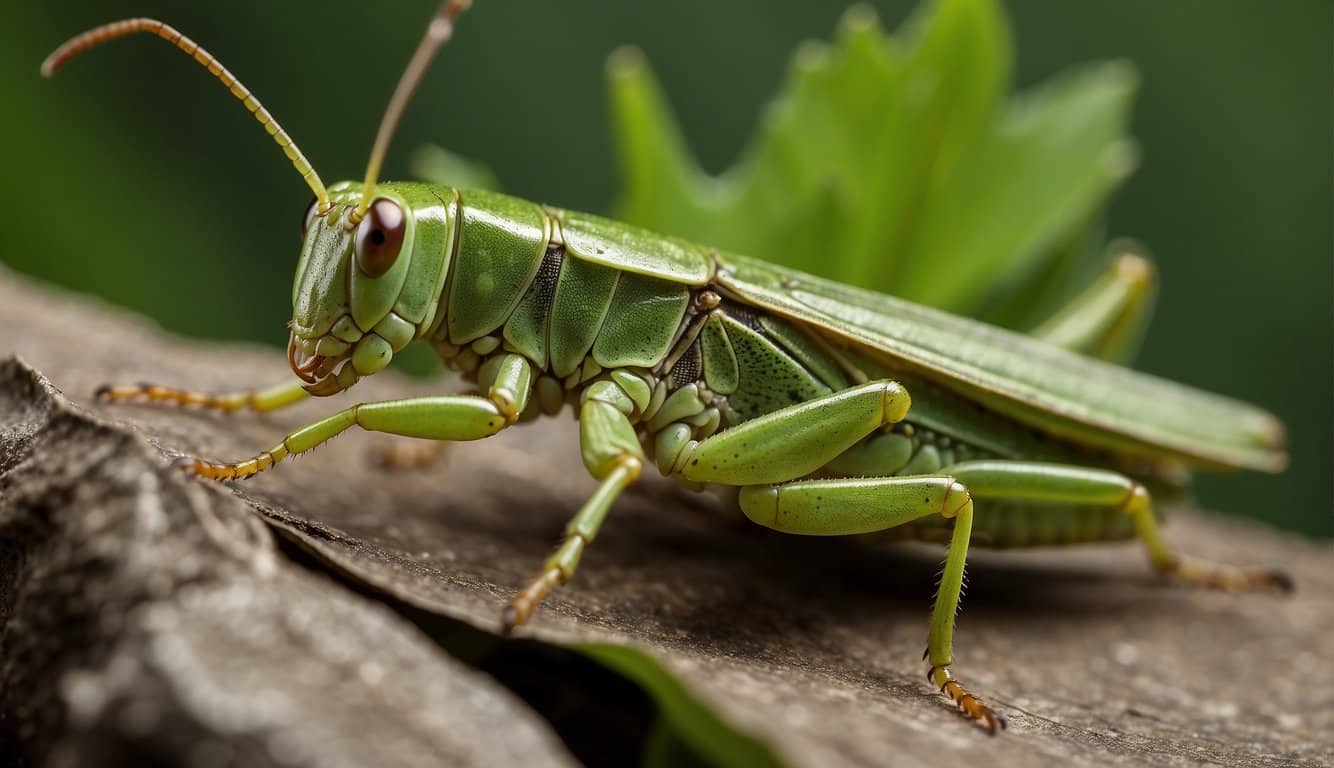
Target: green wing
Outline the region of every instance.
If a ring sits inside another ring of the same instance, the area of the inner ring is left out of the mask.
[[[702,285],[708,282],[713,270],[712,250],[685,241],[593,215],[551,208],[561,225],[561,233],[568,253],[580,259],[614,269],[642,274],[682,284]]]
[[[1177,458],[1197,465],[1279,471],[1286,465],[1282,425],[1274,416],[1251,405],[1071,353],[1026,336],[886,296],[818,278],[763,262],[729,254],[722,257],[716,283],[741,299],[853,343],[891,368],[916,372],[986,406],[1039,429],[1087,445],[1141,456]]]

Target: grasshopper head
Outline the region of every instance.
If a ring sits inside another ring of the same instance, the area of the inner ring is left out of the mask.
[[[330,206],[322,212],[316,200],[307,210],[303,223],[303,245],[294,283],[289,362],[310,393],[319,396],[334,394],[383,369],[397,352],[430,329],[435,319],[451,252],[453,223],[450,208],[437,188],[422,184],[380,183],[365,215],[355,224],[355,209],[362,195],[361,183],[345,182],[330,187]]]
[[[395,128],[434,54],[451,36],[455,18],[469,6],[470,0],[444,0],[399,82],[382,119],[362,183],[344,182],[327,189],[309,161],[263,105],[221,62],[175,28],[155,19],[139,18],[112,22],[76,36],[57,48],[41,65],[43,76],[50,76],[67,62],[95,45],[136,33],[151,33],[171,44],[209,70],[264,128],[316,196],[303,219],[303,245],[293,292],[293,314],[288,354],[291,367],[312,395],[335,394],[385,367],[396,352],[429,330],[436,316],[453,242],[449,203],[454,193],[420,184],[376,183]]]
[[[450,206],[440,188],[408,183],[377,183],[381,166],[399,121],[433,56],[452,34],[454,19],[469,6],[471,0],[444,0],[395,89],[380,123],[363,182],[341,182],[322,195],[320,188],[303,221],[303,248],[294,286],[289,363],[310,393],[321,397],[348,389],[361,377],[378,372],[411,340],[427,333],[437,315],[452,252],[454,223],[450,217]]]

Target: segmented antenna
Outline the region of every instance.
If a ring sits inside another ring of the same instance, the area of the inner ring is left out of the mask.
[[[362,198],[349,218],[353,224],[359,222],[368,209],[384,158],[407,105],[427,70],[432,59],[440,48],[452,36],[455,18],[470,7],[472,0],[446,0],[429,24],[425,35],[411,58],[392,95],[376,135],[365,175]]]
[[[147,18],[136,18],[113,22],[94,28],[72,38],[60,46],[47,57],[40,68],[43,77],[50,77],[69,60],[95,46],[128,35],[141,32],[151,33],[169,42],[191,57],[212,74],[242,103],[280,147],[315,195],[321,212],[329,210],[331,206],[324,184],[308,160],[274,118],[239,80],[214,57],[192,40],[174,28],[158,20]]]

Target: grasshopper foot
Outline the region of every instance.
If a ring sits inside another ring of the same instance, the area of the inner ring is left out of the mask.
[[[129,385],[103,384],[95,389],[93,395],[95,400],[101,402],[130,401],[180,407],[193,407],[230,413],[242,409],[249,404],[245,395],[239,394],[221,395],[173,388],[145,382]]]
[[[928,680],[939,687],[940,691],[952,700],[963,714],[984,724],[992,736],[996,735],[999,731],[1007,728],[1008,722],[1005,716],[983,703],[981,699],[970,693],[957,681],[953,679],[947,665],[933,665],[927,675]]]
[[[1296,589],[1295,580],[1287,570],[1277,566],[1264,569],[1267,573],[1270,584],[1281,591],[1287,593],[1293,593]]]
[[[224,481],[249,479],[260,472],[273,466],[280,458],[270,451],[265,451],[257,456],[241,462],[233,463],[216,462],[195,457],[184,456],[176,459],[170,465],[171,469],[206,479]]]
[[[1288,593],[1295,591],[1295,581],[1286,570],[1277,567],[1245,568],[1220,564],[1188,557],[1175,557],[1157,564],[1157,569],[1166,575],[1186,582],[1208,588],[1229,591],[1246,591],[1260,589],[1275,589]]]
[[[561,572],[554,567],[546,570],[517,593],[503,611],[501,622],[503,634],[508,635],[517,627],[526,622],[541,602],[553,589],[561,584]]]
[[[288,382],[264,389],[213,393],[188,390],[141,382],[133,385],[117,385],[105,384],[96,388],[93,398],[100,402],[128,401],[232,413],[244,410],[259,412],[271,411],[291,405],[306,398],[307,393],[299,382]]]

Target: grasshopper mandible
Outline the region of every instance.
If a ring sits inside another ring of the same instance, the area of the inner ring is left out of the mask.
[[[174,28],[153,19],[132,19],[101,26],[65,42],[42,65],[46,75],[91,46],[133,33],[152,32],[191,56],[222,82],[272,136],[316,195],[303,220],[303,243],[296,273],[288,357],[296,381],[260,390],[207,394],[149,385],[103,387],[98,396],[221,409],[271,411],[311,396],[330,396],[381,370],[405,346],[420,339],[477,386],[477,394],[360,403],[301,428],[248,460],[226,463],[190,457],[177,463],[186,472],[219,481],[251,476],[353,428],[438,441],[476,440],[572,404],[579,421],[581,456],[600,486],[570,521],[560,546],[502,613],[506,631],[526,621],[548,593],[570,579],[618,496],[639,477],[646,462],[692,488],[734,487],[745,516],[762,526],[804,535],[849,535],[887,531],[949,543],[928,637],[929,680],[994,734],[1006,721],[951,676],[953,628],[969,545],[1018,546],[1140,538],[1155,569],[1183,581],[1224,589],[1292,586],[1281,570],[1232,568],[1179,555],[1162,540],[1148,486],[1170,494],[1192,466],[1278,471],[1286,464],[1281,423],[1256,407],[1144,375],[1061,348],[1094,348],[1123,330],[1148,277],[1144,262],[1125,258],[1113,276],[1131,297],[1111,311],[1106,302],[1076,303],[1039,340],[786,269],[598,218],[491,193],[418,183],[378,182],[381,164],[408,101],[467,1],[448,0],[436,14],[391,98],[374,143],[364,180],[327,187],[279,124],[220,62]]]

